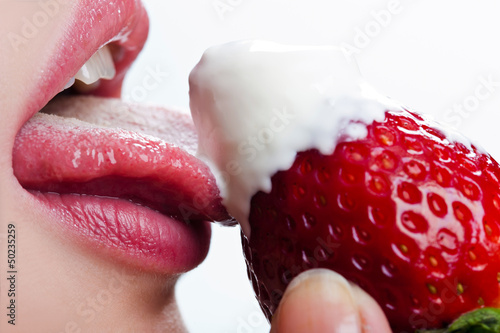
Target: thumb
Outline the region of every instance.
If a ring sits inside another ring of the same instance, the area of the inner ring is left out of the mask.
[[[352,285],[339,274],[327,269],[313,269],[305,272],[296,277],[289,285],[272,320],[271,333],[325,332],[338,333],[359,333],[363,332],[390,333],[389,325],[382,311],[378,305],[372,298],[359,288]]]

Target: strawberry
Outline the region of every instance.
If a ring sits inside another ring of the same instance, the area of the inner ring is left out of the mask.
[[[416,114],[406,111],[386,111],[384,121],[366,125],[368,136],[364,139],[351,140],[346,136],[340,137],[332,155],[324,155],[315,149],[299,152],[292,166],[273,175],[271,193],[259,192],[252,197],[249,218],[251,234],[249,239],[241,234],[249,277],[265,315],[270,321],[289,282],[302,271],[319,267],[333,269],[365,290],[380,304],[395,332],[412,332],[416,329],[443,328],[463,314],[474,309],[500,306],[500,166],[491,156],[474,146],[453,139],[438,126]]]

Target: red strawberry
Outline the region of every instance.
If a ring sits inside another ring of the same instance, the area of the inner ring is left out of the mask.
[[[350,141],[345,137],[340,139],[333,154],[326,156],[315,150],[299,152],[291,169],[276,173],[272,178],[272,191],[268,193],[259,192],[252,198],[250,215],[251,237],[242,236],[249,276],[266,317],[271,318],[289,282],[302,271],[318,267],[333,269],[368,292],[381,305],[395,332],[446,326],[462,313],[486,306],[500,306],[500,166],[489,154],[450,139],[433,124],[413,113],[387,111],[385,121],[369,124],[367,139]]]

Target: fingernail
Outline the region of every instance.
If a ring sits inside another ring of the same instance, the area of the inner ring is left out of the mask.
[[[305,272],[296,277],[289,285],[283,297],[278,310],[273,319],[271,332],[275,333],[316,332],[353,333],[361,332],[361,323],[358,309],[354,299],[351,287],[347,280],[333,271],[324,269],[313,269]]]

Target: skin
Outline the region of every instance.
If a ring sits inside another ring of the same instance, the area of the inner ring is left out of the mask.
[[[338,333],[388,333],[392,332],[382,310],[374,300],[360,288],[351,284],[340,275],[332,271],[324,269],[316,269],[302,273],[293,280],[288,287],[277,311],[273,318],[271,333],[325,332]]]
[[[16,326],[8,325],[3,309],[0,331],[9,332],[186,332],[175,301],[174,288],[178,277],[174,276],[143,273],[115,262],[104,260],[90,251],[77,247],[67,240],[63,231],[53,227],[56,223],[46,216],[37,216],[26,200],[27,192],[20,187],[13,174],[11,157],[15,136],[30,115],[28,109],[30,85],[34,84],[33,75],[47,56],[54,41],[54,32],[61,33],[61,23],[71,13],[70,5],[62,5],[59,13],[25,46],[31,52],[18,52],[5,42],[8,31],[17,31],[22,17],[30,17],[38,8],[36,2],[0,2],[0,104],[2,115],[0,127],[0,235],[3,243],[9,223],[15,223],[18,243],[17,263],[18,277],[16,285],[19,310]],[[390,332],[382,312],[372,299],[358,288],[349,285],[334,273],[321,271],[297,278],[295,284],[287,292],[273,323],[272,332]],[[4,245],[1,250],[0,270],[3,284],[7,258]],[[0,307],[5,310],[9,302],[3,285],[0,295]],[[325,290],[338,290],[325,294]]]

